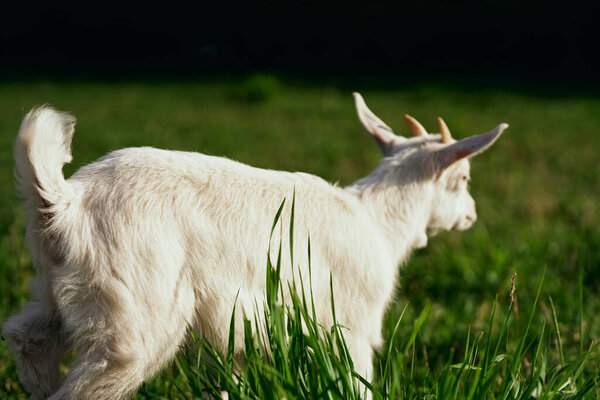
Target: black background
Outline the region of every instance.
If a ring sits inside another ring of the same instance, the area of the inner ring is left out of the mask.
[[[304,76],[326,76],[366,74],[387,76],[452,75],[524,78],[528,80],[550,82],[568,81],[597,82],[600,69],[599,39],[600,2],[494,1],[471,1],[364,2],[360,3],[314,2],[229,2],[181,4],[164,2],[158,5],[93,3],[11,3],[3,5],[0,19],[0,70],[5,78],[20,76],[130,76],[196,76],[216,74],[232,75],[260,71],[268,71]]]

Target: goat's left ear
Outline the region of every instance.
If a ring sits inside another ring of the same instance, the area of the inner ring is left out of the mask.
[[[439,150],[434,153],[435,161],[438,171],[442,171],[456,161],[466,157],[469,158],[474,156],[484,151],[491,146],[509,125],[505,123],[502,123],[493,130],[489,132],[469,137],[458,141]]]
[[[354,92],[355,103],[358,116],[363,126],[376,142],[384,155],[388,155],[391,151],[394,143],[397,143],[405,138],[395,135],[391,128],[373,113],[367,106],[364,100],[360,94],[356,92]]]

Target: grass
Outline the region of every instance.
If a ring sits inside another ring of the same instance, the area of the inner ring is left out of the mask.
[[[595,398],[598,390],[598,352],[594,346],[600,336],[600,232],[597,201],[600,196],[600,143],[595,139],[600,120],[600,98],[571,92],[528,92],[508,87],[426,83],[396,84],[392,87],[299,82],[276,82],[270,77],[243,81],[223,80],[212,82],[97,82],[81,81],[0,83],[0,249],[0,319],[15,313],[28,295],[27,285],[33,274],[23,238],[25,220],[13,187],[11,146],[23,114],[36,104],[46,103],[74,113],[79,119],[73,143],[74,163],[66,167],[66,174],[116,148],[142,145],[196,151],[225,156],[260,167],[305,171],[345,185],[373,170],[379,158],[376,148],[358,126],[350,92],[359,89],[372,109],[400,134],[407,132],[402,116],[409,112],[431,130],[435,130],[435,116],[443,116],[456,138],[483,132],[504,121],[512,125],[492,149],[472,161],[472,193],[478,205],[479,222],[469,231],[445,233],[431,239],[428,248],[418,251],[402,269],[397,298],[386,316],[385,331],[387,342],[376,360],[382,371],[373,384],[378,394],[398,398]],[[193,368],[197,353],[183,350],[177,363],[142,388],[137,398],[172,398],[199,395]],[[287,382],[300,371],[320,370],[302,352],[292,353],[296,364],[268,364],[249,369],[257,386],[274,388],[262,398],[308,398]],[[0,398],[25,398],[4,343],[0,343]],[[355,395],[331,389],[326,398],[351,398]],[[211,375],[223,382],[230,364],[224,355],[222,373]],[[288,343],[304,343],[287,332],[277,333]],[[291,313],[304,319],[302,298]],[[261,92],[261,79],[271,83]],[[253,397],[240,390],[239,396]]]

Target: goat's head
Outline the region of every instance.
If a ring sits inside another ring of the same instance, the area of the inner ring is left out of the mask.
[[[378,172],[386,184],[407,184],[418,183],[420,190],[430,194],[431,205],[426,229],[429,236],[443,230],[457,229],[462,230],[470,228],[477,218],[475,203],[468,191],[468,182],[470,178],[470,165],[468,159],[482,152],[492,145],[508,125],[500,124],[492,131],[456,141],[452,137],[444,121],[439,117],[440,134],[429,134],[417,120],[405,114],[405,119],[413,136],[408,138],[397,135],[367,107],[360,94],[354,93],[358,115],[363,125],[379,146],[385,158]]]

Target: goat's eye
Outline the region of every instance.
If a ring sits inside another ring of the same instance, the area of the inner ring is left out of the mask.
[[[461,179],[463,182],[467,182],[468,180],[468,176],[464,175],[461,177]]]

